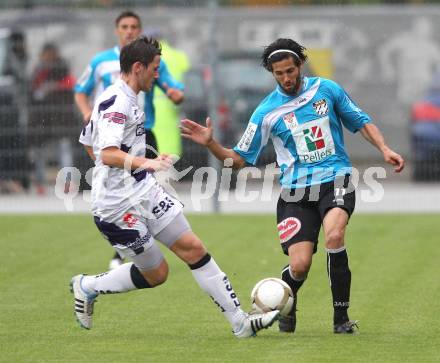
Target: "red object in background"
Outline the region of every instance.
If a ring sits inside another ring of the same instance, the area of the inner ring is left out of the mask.
[[[411,113],[413,122],[440,122],[440,108],[428,102],[417,102],[412,108]]]
[[[217,112],[219,129],[226,130],[230,127],[230,109],[227,104],[223,101],[221,101],[218,106]]]

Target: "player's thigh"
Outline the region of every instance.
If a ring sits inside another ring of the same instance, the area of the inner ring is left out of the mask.
[[[170,194],[160,185],[156,182],[148,191],[143,201],[135,207],[138,211],[145,219],[149,230],[155,238],[157,234],[170,224],[171,224],[176,217],[178,215],[183,211],[183,206],[181,202]]]
[[[161,264],[164,259],[163,255],[155,242],[144,218],[139,214],[137,210],[133,209],[115,216],[106,220],[95,217],[95,223],[102,234],[122,257],[129,258],[133,261],[140,271],[146,271],[156,269]]]
[[[154,238],[161,242],[183,260],[188,263],[192,263],[197,262],[206,254],[206,250],[199,238],[191,231],[191,227],[183,213],[182,203],[165,191],[162,187],[157,184],[150,190],[148,200],[142,204],[143,209],[148,217],[147,220],[148,228],[152,231]]]
[[[355,189],[351,181],[351,175],[345,175],[347,176],[339,177],[336,181],[325,183],[321,185],[319,200],[318,205],[322,220],[323,220],[329,211],[335,208],[339,208],[345,211],[349,219],[355,209],[356,199]]]
[[[338,248],[343,246],[345,237],[346,226],[349,220],[349,216],[346,210],[336,207],[329,210],[325,216],[323,221],[323,225],[326,247],[332,249]]]
[[[303,201],[295,202],[287,202],[280,197],[277,204],[277,226],[280,243],[283,251],[287,256],[289,253],[289,248],[294,244],[305,242],[311,245],[314,253],[316,252],[320,228],[321,226],[321,219],[319,211],[315,203]]]
[[[331,249],[338,248],[344,245],[345,230],[348,223],[349,219],[355,208],[356,199],[354,187],[351,183],[349,175],[332,182],[323,184],[320,195],[319,208],[323,221],[323,226],[326,243],[326,247]]]

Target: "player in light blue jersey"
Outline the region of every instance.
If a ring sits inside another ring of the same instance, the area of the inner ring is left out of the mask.
[[[89,123],[92,111],[91,105],[93,100],[97,98],[107,87],[113,84],[116,80],[120,78],[120,60],[119,62],[120,49],[140,36],[142,27],[140,18],[136,13],[129,11],[124,11],[115,19],[115,33],[118,39],[119,45],[99,53],[93,58],[79,79],[75,87],[75,102],[82,114],[85,127],[80,137],[80,141],[85,147],[92,160],[94,157],[93,152],[91,147],[92,143],[91,136],[92,125]],[[155,121],[155,112],[153,104],[154,87],[148,92],[140,92],[139,102],[143,107],[145,115],[145,138],[147,146],[146,153],[146,158],[156,158],[158,149],[156,139],[152,131]],[[184,97],[183,88],[183,84],[175,80],[169,72],[166,63],[160,60],[158,71],[159,76],[155,81],[154,85],[160,87],[173,103],[178,104],[182,102]],[[116,267],[123,262],[116,253],[110,263],[110,267]]]
[[[327,268],[332,292],[334,312],[333,331],[338,334],[349,334],[354,332],[356,321],[350,321],[347,310],[349,306],[351,277],[344,239],[346,226],[355,206],[355,192],[350,180],[351,164],[344,145],[343,127],[354,133],[360,131],[361,135],[381,151],[386,162],[394,166],[397,173],[404,169],[404,159],[388,147],[380,131],[371,121],[370,117],[359,108],[336,82],[318,77],[304,77],[300,71],[307,58],[304,47],[290,39],[279,39],[265,48],[262,57],[262,66],[271,72],[278,85],[256,108],[240,141],[233,149],[225,148],[213,138],[212,122],[208,117],[205,128],[191,120],[182,120],[182,135],[208,148],[219,160],[232,159],[234,168],[241,168],[247,164],[255,164],[268,139],[272,139],[281,173],[280,181],[282,190],[277,207],[277,218],[280,243],[284,253],[289,256],[289,264],[282,271],[282,278],[291,288],[295,296],[295,304],[289,316],[280,319],[280,332],[294,332],[296,327],[296,302],[297,293],[307,277],[318,242],[319,231],[323,225],[327,255]]]

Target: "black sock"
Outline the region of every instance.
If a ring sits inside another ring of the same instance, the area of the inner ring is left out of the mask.
[[[152,287],[144,277],[139,270],[133,263],[130,270],[130,275],[133,283],[137,289],[151,288]]]
[[[349,320],[347,311],[349,306],[350,296],[351,274],[348,263],[348,257],[345,247],[343,250],[327,251],[327,270],[331,286],[333,300],[334,314],[334,324],[340,324]]]
[[[290,269],[289,265],[288,265],[283,268],[281,275],[282,280],[288,284],[292,291],[294,295],[295,296],[300,288],[303,284],[305,280],[305,279],[300,281],[293,279],[290,273]]]
[[[120,260],[124,259],[118,254],[120,253],[116,252],[115,253],[113,257],[113,259],[122,259]]]

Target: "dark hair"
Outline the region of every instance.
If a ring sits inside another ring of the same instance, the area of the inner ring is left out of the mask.
[[[272,64],[279,61],[283,60],[289,57],[293,58],[296,65],[298,66],[303,63],[307,60],[307,55],[303,52],[307,49],[295,41],[291,39],[283,38],[279,38],[264,49],[261,59],[262,59],[262,66],[267,70],[272,72]],[[283,49],[292,51],[296,54],[289,52],[280,52],[270,56],[274,51]]]
[[[121,49],[120,56],[120,64],[121,72],[127,74],[131,72],[132,66],[135,62],[140,62],[146,66],[147,66],[152,62],[156,55],[161,55],[161,48],[160,44],[157,40],[153,38],[149,38],[145,36],[141,36],[132,42],[126,45]]]
[[[118,27],[120,21],[125,18],[135,18],[138,20],[140,27],[142,27],[141,20],[139,16],[135,13],[132,11],[131,11],[128,10],[123,12],[118,15],[115,21],[115,26]]]

